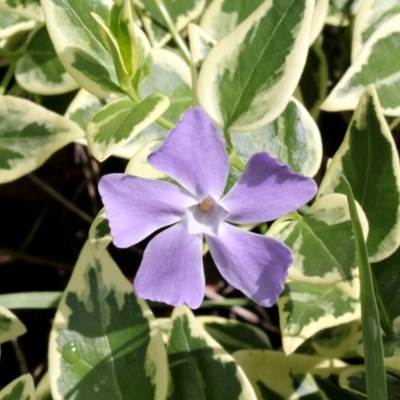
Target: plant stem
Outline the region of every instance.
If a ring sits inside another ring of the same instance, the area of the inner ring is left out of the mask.
[[[30,174],[26,176],[34,183],[56,200],[62,204],[71,211],[78,215],[79,217],[88,222],[92,223],[94,218],[80,209],[74,204],[61,195],[51,187],[44,182],[33,174]]]
[[[161,14],[168,29],[173,39],[178,47],[181,51],[187,63],[190,64],[191,56],[190,58],[190,53],[185,43],[182,38],[179,34],[174,23],[171,18],[171,17],[162,0],[153,0],[153,4],[154,3]]]
[[[10,65],[2,80],[0,84],[0,96],[4,94],[5,93],[8,86],[14,75],[14,73],[16,65],[16,61],[13,61]]]

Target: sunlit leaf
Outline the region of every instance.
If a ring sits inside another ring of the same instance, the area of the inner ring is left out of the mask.
[[[202,66],[198,79],[197,92],[200,105],[206,110],[213,120],[226,130],[246,131],[256,129],[275,119],[285,108],[297,84],[306,59],[312,12],[314,4],[313,0],[300,0],[296,1],[286,0],[279,1],[267,0],[228,35],[223,38],[208,54]]]
[[[153,316],[146,303],[136,298],[132,291],[132,286],[122,274],[117,266],[105,251],[98,260],[94,257],[89,243],[86,243],[80,255],[69,283],[65,291],[54,320],[50,337],[49,354],[49,368],[51,389],[54,400],[71,398],[78,399],[131,399],[136,397],[142,399],[165,399],[167,387],[167,362],[165,348]]]
[[[24,99],[10,96],[1,96],[0,101],[0,183],[12,181],[34,170],[43,164],[52,154],[72,141],[84,136],[84,132],[76,124],[61,116],[50,111],[39,105]]]

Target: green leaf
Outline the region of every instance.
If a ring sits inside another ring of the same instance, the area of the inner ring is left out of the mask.
[[[1,400],[36,400],[35,392],[34,383],[32,378],[30,374],[26,374],[16,379],[0,391],[0,396]]]
[[[16,33],[21,31],[30,30],[35,27],[36,21],[27,19],[16,14],[11,13],[3,11],[0,11],[0,39],[8,38]]]
[[[91,14],[92,12],[98,15],[104,20],[108,20],[109,12],[112,4],[112,0],[98,0],[94,3],[77,0],[42,0],[42,5],[48,31],[56,51],[64,67],[81,86],[90,92],[100,97],[113,97],[122,95],[116,74],[113,61],[101,39],[97,24]]]
[[[0,10],[6,12],[18,15],[28,19],[32,19],[39,22],[43,22],[44,18],[43,17],[40,0],[0,0]]]
[[[6,308],[0,305],[0,344],[8,341],[25,333],[26,329],[23,323],[10,311]]]
[[[12,181],[34,170],[40,166],[55,152],[74,140],[84,136],[84,132],[74,123],[63,117],[27,100],[10,96],[1,96],[0,101],[0,183]]]
[[[271,349],[271,345],[268,336],[259,328],[253,325],[230,319],[220,317],[204,316],[199,316],[196,319],[202,326],[227,352],[232,353],[238,350],[249,349]]]
[[[364,0],[361,4],[360,8],[354,19],[354,24],[352,46],[352,59],[354,62],[365,44],[375,31],[382,25],[392,17],[400,13],[400,4],[398,0],[387,0],[383,1],[377,0]]]
[[[86,400],[93,398],[100,399],[126,399],[139,398],[144,400],[165,399],[167,388],[167,363],[165,347],[153,316],[145,302],[138,299],[133,295],[131,283],[127,281],[109,255],[105,251],[99,260],[94,258],[89,243],[86,243],[80,255],[55,317],[50,336],[49,353],[49,369],[52,394],[55,400],[72,398]]]
[[[254,153],[265,151],[278,160],[281,164],[288,164],[292,170],[296,171],[308,176],[314,176],[319,169],[322,158],[322,144],[319,130],[314,120],[303,106],[297,100],[292,99],[288,104],[282,114],[272,122],[252,132],[231,132],[231,139],[236,152],[240,159],[245,163]]]
[[[95,258],[99,259],[112,240],[112,237],[108,221],[106,215],[104,207],[97,215],[91,225],[88,236],[88,238]]]
[[[38,309],[57,308],[62,292],[23,292],[19,293],[15,293],[7,294],[0,295],[0,305],[7,308],[12,309]]]
[[[267,0],[242,23],[216,45],[209,53],[204,61],[199,75],[197,88],[199,103],[207,111],[211,118],[226,130],[230,129],[240,131],[255,130],[276,118],[285,108],[297,84],[306,60],[311,19],[314,2],[310,0]]]
[[[243,0],[220,0],[216,1],[212,1],[203,14],[200,21],[200,27],[209,35],[217,41],[219,41],[230,33],[241,23],[253,13],[263,2],[263,0],[241,1]]]
[[[169,99],[165,95],[159,94],[153,94],[145,99],[137,105],[130,100],[121,99],[106,105],[98,112],[92,118],[87,127],[87,133],[88,145],[94,157],[100,161],[103,161],[114,153],[117,149],[122,147],[126,144],[140,132],[162,115],[169,105]]]
[[[359,295],[359,283],[354,241],[351,222],[346,197],[340,194],[331,194],[320,198],[314,203],[304,217],[298,221],[277,221],[270,229],[267,234],[282,240],[292,249],[294,261],[293,265],[289,270],[288,276],[291,280],[337,288],[356,300]],[[368,235],[368,223],[361,209],[359,209],[362,219],[364,235]]]
[[[379,101],[374,88],[370,85],[362,97],[353,117],[341,146],[336,153],[320,186],[319,195],[335,192],[344,193],[343,175],[349,181],[356,200],[362,207],[367,217],[370,228],[367,244],[370,261],[379,261],[387,257],[395,251],[400,243],[400,177],[399,158],[393,138],[380,109]],[[385,207],[380,207],[381,203]]]
[[[205,399],[210,400],[231,399],[256,400],[256,397],[246,377],[242,371],[236,364],[232,356],[225,352],[221,346],[205,332],[187,307],[180,307],[173,310],[168,346],[168,356],[171,378],[171,387],[170,400],[193,399]]]
[[[26,51],[18,60],[16,65],[15,78],[21,87],[30,92],[45,95],[53,95],[65,93],[77,89],[79,86],[75,80],[67,73],[58,58],[45,26],[43,26],[36,31],[30,38]]]
[[[234,358],[243,369],[246,375],[250,381],[256,393],[258,399],[279,400],[291,399],[318,400],[323,399],[316,384],[312,375],[314,373],[329,373],[334,366],[342,366],[344,364],[338,360],[326,359],[319,357],[305,355],[293,354],[288,356],[283,353],[278,351],[262,350],[242,350],[234,353]]]
[[[380,333],[380,324],[377,303],[375,298],[374,287],[371,270],[368,259],[368,253],[354,197],[349,183],[344,177],[344,187],[348,202],[352,222],[357,258],[357,262],[359,269],[361,288],[360,294],[361,314],[361,322],[363,338],[363,345],[366,369],[367,389],[368,396],[373,399],[382,400],[387,400],[387,393],[383,355],[382,339]]]
[[[334,88],[325,101],[321,106],[322,109],[328,111],[335,111],[355,109],[363,92],[368,85],[372,84],[375,86],[381,105],[383,114],[390,116],[400,116],[400,59],[397,55],[400,47],[400,15],[397,15],[386,22],[371,36],[354,62]]]
[[[311,283],[295,282],[287,282],[278,303],[282,336],[283,348],[286,354],[291,354],[308,338],[323,329],[335,326],[361,318],[359,300],[350,297],[332,285],[323,285]]]

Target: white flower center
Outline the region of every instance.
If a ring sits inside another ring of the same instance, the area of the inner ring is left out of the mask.
[[[198,234],[200,233],[212,235],[217,235],[220,222],[225,218],[228,213],[212,196],[208,195],[200,202],[188,208],[188,229],[190,234]]]

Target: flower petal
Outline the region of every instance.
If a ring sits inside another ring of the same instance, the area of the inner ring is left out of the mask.
[[[241,230],[229,224],[221,223],[217,237],[205,235],[212,256],[221,274],[225,280],[238,289],[254,301],[263,306],[270,307],[277,301],[282,290],[287,271],[293,261],[290,249],[284,243],[272,238]]]
[[[246,166],[244,171],[235,185],[219,203],[230,212],[225,220],[235,223],[243,224],[254,223],[273,220],[285,214],[295,210],[313,198],[317,191],[317,186],[314,180],[292,171],[287,165],[283,165],[266,153],[257,153],[250,158]]]
[[[191,308],[198,308],[203,300],[205,283],[202,259],[202,235],[190,235],[187,230],[186,220],[163,231],[149,242],[145,251],[141,265],[134,281],[134,290],[137,295],[142,298],[165,303],[175,306],[180,306],[185,303]]]
[[[125,174],[110,174],[102,177],[99,186],[99,191],[103,201],[115,246],[123,248],[128,247],[141,241],[156,230],[186,218],[187,208],[195,203],[193,197],[175,185],[165,182],[141,178]]]
[[[189,191],[201,200],[209,194],[218,200],[223,193],[229,170],[228,156],[223,142],[216,128],[204,110],[197,107],[187,111],[175,129],[169,132],[162,146],[148,157],[149,164],[173,178]]]

